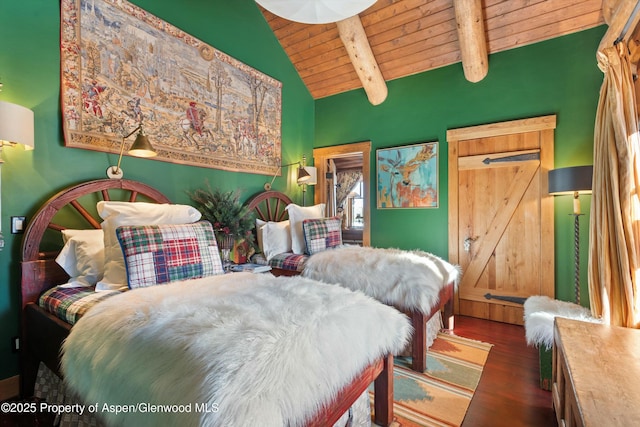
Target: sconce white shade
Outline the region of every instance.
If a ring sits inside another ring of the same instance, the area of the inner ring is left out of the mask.
[[[274,14],[291,21],[309,24],[323,24],[335,22],[357,15],[374,4],[377,0],[256,0],[257,3]]]
[[[30,150],[34,148],[34,115],[32,110],[18,105],[3,101],[0,101],[0,145],[19,144],[25,145],[25,149]]]
[[[308,180],[304,182],[304,184],[309,185],[316,185],[317,183],[317,171],[316,167],[309,166],[305,166],[304,168],[309,175],[309,179]]]

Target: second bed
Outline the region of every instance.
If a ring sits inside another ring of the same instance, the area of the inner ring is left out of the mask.
[[[391,305],[404,312],[410,317],[414,331],[411,344],[412,369],[419,372],[426,371],[427,349],[429,340],[427,324],[432,317],[442,314],[445,329],[453,331],[454,325],[453,302],[455,287],[460,277],[459,268],[434,255],[425,252],[353,246],[345,246],[308,255],[285,252],[276,254],[268,260],[260,260],[271,265],[273,274],[290,276],[301,275],[327,283],[337,283],[350,289],[360,291],[386,304]],[[248,206],[255,214],[258,220],[272,225],[285,224],[289,219],[287,207],[293,203],[288,196],[278,191],[266,191],[256,195],[248,201]]]

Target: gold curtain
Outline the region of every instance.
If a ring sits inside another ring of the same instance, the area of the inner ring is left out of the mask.
[[[607,324],[638,328],[640,320],[638,300],[638,282],[640,231],[638,222],[640,210],[638,204],[639,189],[638,170],[638,123],[631,65],[625,43],[620,43],[597,53],[598,65],[604,74],[604,80],[601,88],[594,133],[594,159],[589,252],[589,269],[588,273],[591,309],[594,316],[602,318]]]
[[[362,171],[345,171],[337,173],[337,195],[336,197],[337,201],[336,205],[340,207],[346,199],[355,185],[358,181],[362,180],[363,175]]]

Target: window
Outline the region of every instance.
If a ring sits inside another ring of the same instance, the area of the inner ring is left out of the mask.
[[[364,191],[364,185],[363,180],[359,180],[351,190],[346,200],[347,210],[346,223],[348,228],[363,228],[364,224],[364,201],[363,197]]]

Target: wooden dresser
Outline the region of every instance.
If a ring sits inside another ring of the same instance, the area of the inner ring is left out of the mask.
[[[640,330],[583,322],[559,317],[555,319],[554,334],[553,363],[553,402],[559,427],[585,426],[593,427],[634,426],[640,425]]]

